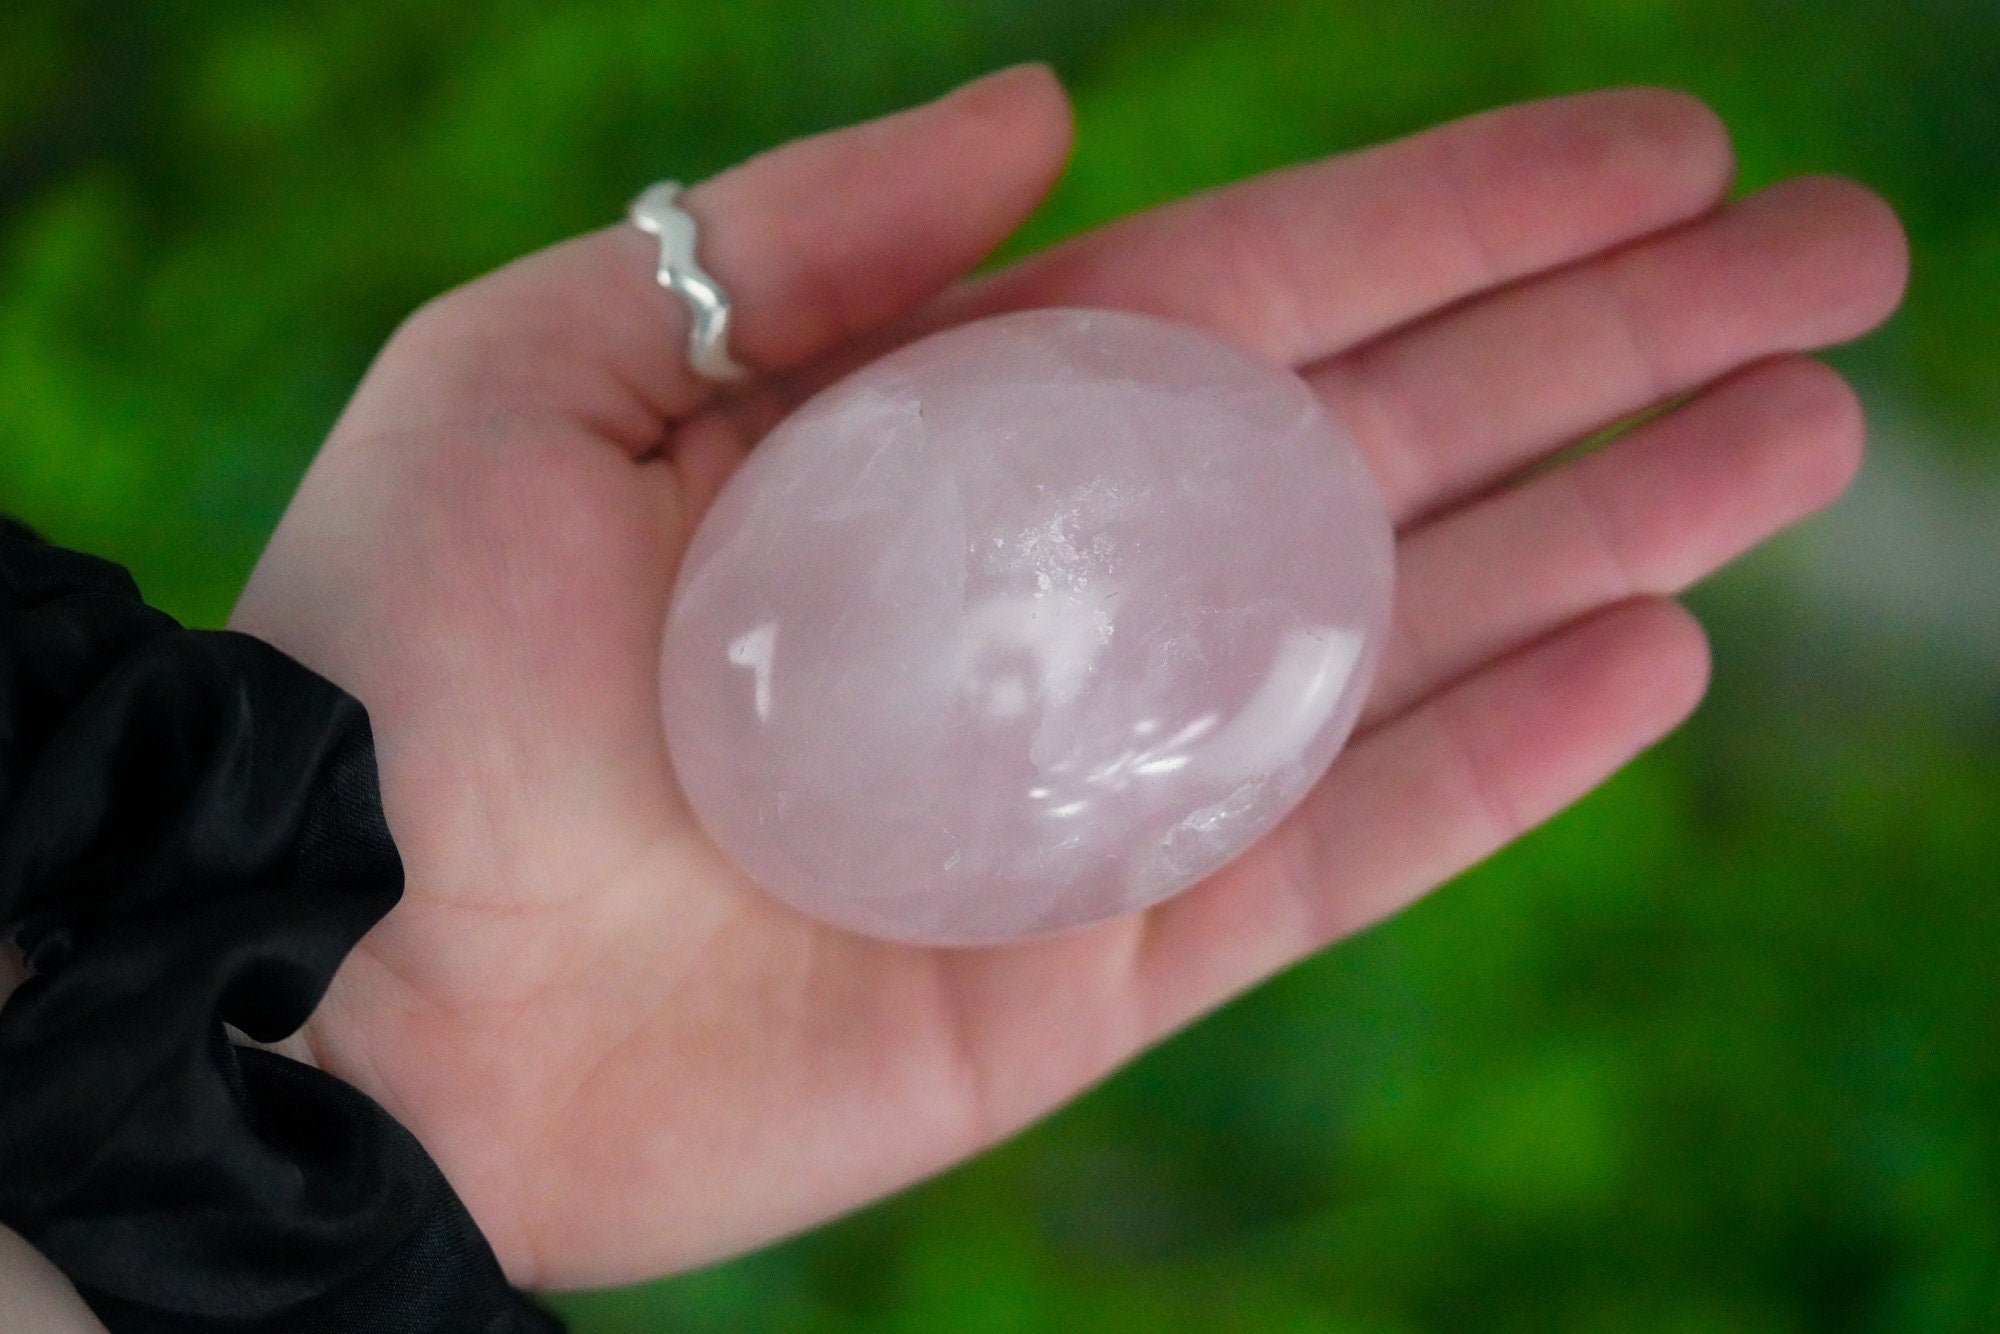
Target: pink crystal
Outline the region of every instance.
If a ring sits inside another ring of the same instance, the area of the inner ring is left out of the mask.
[[[1392,538],[1381,499],[1353,444],[1299,378],[1187,326],[1110,311],[1037,310],[982,320],[908,345],[818,394],[770,433],[724,489],[696,533],[676,586],[664,637],[664,727],[679,780],[702,826],[748,876],[807,915],[870,935],[937,944],[986,944],[1069,928],[1151,905],[1210,874],[1274,826],[1321,776],[1354,724],[1387,627]]]

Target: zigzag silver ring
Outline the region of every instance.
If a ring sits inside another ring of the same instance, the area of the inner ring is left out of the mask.
[[[727,347],[731,308],[728,296],[696,260],[697,223],[678,203],[683,187],[676,181],[660,181],[640,193],[628,207],[628,221],[661,241],[656,276],[659,285],[678,296],[690,312],[687,352],[689,366],[701,377],[720,384],[739,383],[749,378],[750,372],[732,358]]]

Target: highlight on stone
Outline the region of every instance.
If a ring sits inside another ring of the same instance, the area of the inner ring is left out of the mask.
[[[1350,438],[1297,376],[1191,327],[1118,311],[1024,311],[970,323],[905,346],[814,396],[762,441],[717,498],[692,541],[672,597],[661,658],[664,725],[677,777],[701,825],[747,876],[803,913],[861,933],[914,942],[975,946],[1049,933],[1148,907],[1208,876],[1273,828],[1320,779],[1355,723],[1388,627],[1393,537],[1381,498]]]

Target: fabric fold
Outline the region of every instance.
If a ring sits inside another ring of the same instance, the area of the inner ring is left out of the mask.
[[[547,1331],[561,1326],[510,1287],[472,1219],[417,1141],[367,1097],[321,1071],[225,1040],[225,1023],[260,1041],[278,1041],[304,1024],[348,952],[400,898],[403,872],[380,807],[372,734],[360,703],[269,645],[239,633],[191,631],[143,604],[129,575],[110,563],[56,548],[11,522],[0,526],[0,925],[13,933],[33,972],[0,1011],[0,1216],[61,1268],[111,1331]]]

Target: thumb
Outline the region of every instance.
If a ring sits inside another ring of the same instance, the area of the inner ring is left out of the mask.
[[[999,71],[917,108],[781,145],[689,189],[679,202],[699,222],[699,261],[731,298],[730,352],[756,374],[784,372],[904,313],[949,285],[1009,234],[1038,203],[1062,168],[1070,140],[1069,110],[1061,87],[1048,67],[1032,64]],[[686,366],[687,310],[654,280],[658,241],[622,223],[552,246],[435,299],[399,329],[350,406],[342,427],[366,433],[452,423],[517,411],[579,417],[636,455],[657,447],[665,424],[686,414],[715,391]]]

